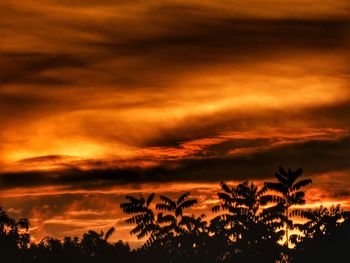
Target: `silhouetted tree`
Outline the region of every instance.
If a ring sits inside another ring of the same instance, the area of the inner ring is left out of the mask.
[[[158,238],[159,242],[158,246],[165,248],[169,256],[172,260],[172,262],[189,262],[194,257],[200,257],[199,251],[204,252],[203,247],[205,247],[205,243],[208,232],[207,231],[207,223],[204,219],[205,215],[197,217],[184,214],[184,210],[192,207],[197,203],[197,199],[188,199],[190,194],[189,191],[179,197],[177,200],[173,200],[163,195],[160,196],[161,202],[156,204],[156,209],[162,212],[158,214],[158,222],[160,225],[160,232],[161,236]],[[164,216],[163,212],[167,213]]]
[[[341,209],[339,205],[328,208],[322,206],[319,208],[314,210],[310,209],[303,212],[301,216],[308,220],[303,224],[295,224],[301,232],[302,230],[303,236],[296,237],[298,242],[294,251],[294,262],[345,262],[349,261],[349,248],[348,248],[350,241],[350,214]]]
[[[124,221],[129,225],[134,225],[130,233],[146,240],[142,247],[131,250],[128,244],[121,241],[114,243],[108,242],[115,230],[112,226],[107,232],[90,230],[81,237],[66,237],[62,240],[47,236],[39,242],[30,244],[29,223],[27,219],[16,220],[8,216],[6,212],[0,208],[0,262],[51,263],[71,262],[98,263],[118,262],[123,263],[150,262],[173,263],[186,263],[199,262],[203,263],[256,262],[295,262],[299,263],[314,262],[347,262],[349,258],[348,245],[350,241],[350,214],[342,209],[339,205],[328,208],[322,206],[317,209],[295,209],[294,205],[301,205],[305,203],[304,194],[300,189],[311,183],[310,179],[298,180],[302,173],[301,169],[294,171],[280,168],[276,176],[278,182],[266,182],[262,188],[253,183],[245,182],[232,186],[221,183],[221,190],[218,194],[219,203],[211,209],[219,214],[208,223],[204,214],[199,216],[189,213],[187,209],[193,208],[198,200],[190,198],[190,193],[185,193],[174,200],[162,195],[159,202],[154,205],[155,193],[150,194],[147,198],[127,195],[126,202],[120,205],[129,218]],[[297,228],[301,234],[287,236],[286,246],[290,242],[296,245],[291,248],[279,244],[287,229]],[[294,224],[292,220],[294,216],[302,217],[306,222]]]
[[[169,213],[167,215],[163,215],[163,213],[159,213],[158,220],[159,223],[168,223],[168,225],[162,227],[162,233],[166,235],[177,236],[184,234],[187,230],[186,227],[191,223],[192,219],[191,217],[183,215],[184,210],[191,207],[197,203],[197,200],[194,199],[186,200],[191,193],[187,192],[179,197],[176,202],[167,197],[163,195],[159,196],[162,202],[156,204],[156,208],[160,211],[165,211]]]
[[[226,183],[221,183],[222,192],[217,193],[222,204],[216,205],[211,209],[215,212],[224,211],[224,213],[213,219],[212,224],[217,224],[221,225],[221,229],[219,229],[219,233],[223,234],[226,239],[224,246],[231,243],[231,248],[234,252],[234,257],[247,262],[252,262],[265,257],[270,253],[267,258],[271,261],[271,258],[279,256],[279,247],[277,243],[284,231],[277,231],[281,226],[280,214],[283,212],[280,206],[274,206],[267,208],[263,208],[262,205],[266,205],[270,198],[265,195],[267,188],[258,189],[258,187],[252,183],[245,182],[233,187],[229,187]]]
[[[128,195],[125,198],[129,201],[124,203],[122,202],[120,206],[125,214],[132,216],[124,221],[127,225],[136,224],[136,226],[129,233],[133,235],[136,235],[139,240],[143,238],[148,237],[146,244],[148,245],[154,242],[157,238],[159,234],[159,225],[157,221],[154,213],[150,206],[153,201],[155,197],[155,193],[151,193],[146,200],[142,195],[138,198]]]
[[[90,230],[86,233],[84,234],[82,239],[81,241],[81,245],[84,252],[89,256],[94,256],[103,255],[107,253],[111,245],[108,242],[109,237],[113,234],[115,230],[112,226],[106,233],[105,235],[103,231],[99,233],[98,233],[92,230]]]
[[[22,252],[27,249],[30,242],[29,227],[29,223],[28,219],[24,218],[17,220],[11,218],[0,206],[0,246],[1,256],[6,259],[6,258],[10,258],[14,259],[15,256],[19,262]]]
[[[63,241],[63,249],[66,256],[72,259],[77,259],[81,256],[82,252],[82,250],[79,242],[79,238],[77,237],[72,237],[74,238],[69,237],[65,237]]]
[[[347,214],[341,209],[340,205],[334,206],[334,205],[329,208],[321,206],[317,209],[309,209],[302,212],[300,216],[308,220],[303,224],[294,224],[298,229],[303,232],[304,236],[300,236],[299,238],[304,239],[311,239],[326,235],[330,235],[335,229],[343,223],[343,221],[347,219]]]
[[[295,215],[298,214],[298,210],[294,210],[291,214],[289,209],[294,205],[301,205],[305,204],[305,194],[302,190],[301,192],[300,189],[312,183],[311,179],[298,180],[301,175],[303,174],[303,170],[300,168],[294,171],[289,168],[287,172],[283,167],[279,167],[279,172],[275,173],[275,176],[278,182],[265,182],[265,188],[270,191],[275,193],[265,197],[270,201],[277,203],[282,206],[285,212],[282,218],[285,224],[286,247],[289,247],[289,235],[288,231],[293,229],[293,222],[290,218]],[[303,210],[299,210],[299,214]]]

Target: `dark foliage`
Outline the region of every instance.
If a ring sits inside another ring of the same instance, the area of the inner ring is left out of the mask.
[[[321,206],[319,209],[313,210],[308,210],[303,212],[302,216],[308,220],[305,224],[301,224],[295,225],[304,233],[304,237],[298,237],[296,248],[293,250],[294,254],[294,262],[349,262],[350,258],[349,255],[350,233],[350,213],[342,210],[339,205],[337,206],[333,206],[329,209]]]
[[[90,230],[81,237],[66,237],[63,241],[48,236],[38,243],[30,243],[29,224],[27,219],[16,220],[8,216],[6,212],[0,208],[0,250],[1,262],[51,262],[125,262],[129,263],[138,262],[184,263],[195,262],[207,263],[224,262],[345,262],[349,262],[348,247],[350,240],[350,213],[342,210],[339,205],[328,208],[322,207],[314,210],[294,209],[293,205],[301,205],[305,203],[304,194],[300,189],[311,183],[310,179],[297,181],[302,174],[301,168],[295,171],[280,168],[276,176],[277,182],[268,182],[261,188],[252,183],[244,182],[231,187],[224,182],[220,183],[221,189],[218,193],[218,204],[211,209],[215,216],[210,220],[206,220],[206,216],[190,214],[188,210],[197,204],[197,200],[190,198],[190,193],[185,193],[174,200],[166,196],[160,196],[158,202],[154,204],[157,196],[153,193],[146,198],[141,195],[137,197],[126,195],[126,202],[120,205],[124,213],[130,217],[124,223],[134,226],[129,233],[146,241],[142,247],[132,250],[127,243],[120,241],[113,243],[107,242],[116,229],[112,228],[105,233]],[[296,216],[303,218],[305,223],[294,223],[292,218]],[[289,230],[298,230],[299,234],[288,235]]]

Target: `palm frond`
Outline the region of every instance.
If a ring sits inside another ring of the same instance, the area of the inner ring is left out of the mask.
[[[279,173],[275,173],[275,177],[276,177],[278,181],[284,185],[287,185],[289,182],[288,178],[287,178],[281,174]]]
[[[289,201],[291,205],[297,204],[301,205],[305,204],[305,200],[304,199],[305,193],[301,191],[299,191],[294,193],[289,197]]]
[[[182,203],[190,194],[190,192],[187,192],[185,193],[179,197],[176,203],[178,205]]]
[[[301,180],[294,184],[291,189],[293,191],[297,191],[306,186],[310,184],[312,184],[312,180],[310,179],[303,179],[305,180]]]
[[[166,215],[164,216],[160,213],[158,216],[158,222],[161,223],[172,223],[176,221],[176,218],[174,216],[170,215]]]
[[[170,206],[174,209],[176,208],[176,202],[167,197],[163,195],[161,195],[160,198],[164,203],[169,205]]]
[[[227,193],[232,193],[232,189],[224,182],[220,182],[220,185],[222,189],[223,190]]]
[[[166,204],[159,203],[161,204],[156,204],[156,209],[162,211],[166,211],[171,212],[175,210],[175,209],[173,206]]]
[[[187,200],[183,202],[176,208],[175,212],[177,216],[180,215],[182,215],[183,210],[187,208],[189,208],[198,203],[199,202],[195,199],[191,199],[193,200]]]
[[[155,193],[151,193],[148,197],[146,202],[146,206],[148,207],[154,199],[155,197]]]
[[[131,203],[136,204],[140,203],[140,200],[132,196],[128,195],[126,195],[125,198],[126,199],[130,201]]]
[[[107,241],[114,232],[115,232],[115,228],[113,227],[111,227],[106,233],[104,239]]]
[[[216,205],[211,208],[212,212],[214,212],[215,213],[220,211],[221,207],[221,205]]]
[[[288,178],[288,173],[283,167],[279,166],[278,168],[279,172],[284,178]]]
[[[217,194],[220,200],[224,201],[225,202],[233,202],[234,200],[229,194],[221,192],[217,193]]]
[[[284,185],[280,183],[268,182],[266,182],[265,185],[266,189],[272,191],[273,191],[284,194],[286,193],[286,189]]]
[[[285,199],[283,197],[276,195],[265,195],[265,196],[261,198],[262,205],[263,204],[271,203],[275,203],[284,204],[285,203]]]

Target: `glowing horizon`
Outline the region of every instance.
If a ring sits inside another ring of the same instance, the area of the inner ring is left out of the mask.
[[[276,0],[220,1],[179,0],[153,1],[100,1],[34,0],[18,2],[3,0],[0,4],[2,42],[0,46],[0,203],[12,215],[32,219],[32,234],[37,241],[47,235],[58,236],[81,234],[89,227],[98,230],[114,225],[121,229],[119,238],[136,243],[128,234],[118,207],[124,194],[152,191],[174,195],[189,190],[203,202],[200,211],[207,211],[221,180],[238,183],[247,180],[260,183],[271,178],[279,165],[294,169],[302,167],[306,178],[312,178],[314,183],[307,191],[308,207],[341,203],[346,208],[350,203],[350,73],[348,68],[350,37],[350,6],[348,1],[287,0],[282,3]]]

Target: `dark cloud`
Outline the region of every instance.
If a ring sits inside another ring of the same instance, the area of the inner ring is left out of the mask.
[[[19,84],[52,85],[54,86],[59,85],[74,84],[74,79],[65,79],[64,77],[58,78],[41,75],[41,73],[54,69],[57,70],[64,68],[80,68],[86,66],[89,62],[76,55],[64,54],[36,53],[17,53],[12,52],[8,53],[4,53],[0,55],[0,64],[2,65],[1,70],[0,82],[3,84]]]
[[[29,86],[28,91],[11,93],[12,87],[4,87],[0,93],[0,108],[3,113],[2,120],[14,116],[19,119],[37,119],[41,116],[57,114],[67,110],[90,109],[94,107],[82,101],[81,94],[88,86],[96,89],[90,93],[103,93],[112,90],[126,92],[143,89],[155,92],[168,92],[190,72],[208,68],[227,63],[234,66],[232,73],[239,73],[244,65],[269,60],[277,56],[294,57],[306,52],[334,52],[340,56],[348,56],[348,40],[349,20],[341,17],[308,18],[280,18],[276,19],[250,18],[241,18],[229,10],[225,12],[221,9],[214,9],[193,3],[184,4],[168,3],[146,6],[138,16],[127,15],[121,19],[118,15],[99,19],[90,19],[82,14],[73,19],[64,12],[56,14],[55,19],[43,13],[40,19],[34,19],[35,12],[18,7],[10,9],[11,4],[4,4],[18,19],[5,21],[13,27],[7,31],[11,31],[13,39],[27,34],[36,36],[40,44],[54,46],[53,50],[45,52],[34,49],[29,51],[2,50],[0,57],[0,82],[4,85],[14,85]],[[145,144],[155,145],[192,138],[203,125],[214,131],[220,131],[226,126],[233,126],[229,116],[231,112],[208,121],[207,115],[204,123],[202,116],[192,117],[194,127],[184,128],[180,138],[171,138],[177,136],[168,128],[162,128],[162,133],[170,137],[165,139],[154,137]],[[119,101],[104,106],[112,108],[151,106],[157,101],[148,100],[124,103]],[[330,74],[348,77],[347,69],[334,70],[332,64],[319,73],[318,69],[310,68],[308,74]],[[68,95],[55,92],[63,87],[70,90]],[[75,5],[90,6],[95,3],[78,1]],[[55,1],[58,5],[71,6],[65,1]],[[28,24],[28,32],[22,32],[22,24]],[[89,119],[86,125],[88,130],[93,120]],[[106,5],[114,4],[110,1],[102,1]],[[119,2],[114,5],[125,5],[125,1]],[[246,122],[241,118],[237,118],[241,124]],[[102,107],[96,103],[95,108]],[[48,30],[38,30],[42,27]],[[85,34],[91,37],[81,37]],[[73,94],[72,89],[78,92]]]
[[[7,113],[12,113],[33,114],[34,110],[39,108],[40,111],[46,111],[55,107],[59,106],[61,99],[52,97],[50,98],[44,95],[23,92],[19,94],[3,93],[0,92],[0,110],[4,115],[4,119]]]
[[[97,83],[107,83],[118,88],[129,88],[149,83],[153,85],[176,80],[180,75],[192,70],[220,63],[233,63],[239,65],[260,60],[264,61],[272,56],[289,55],[293,56],[295,52],[306,51],[338,51],[345,52],[348,48],[348,37],[349,21],[343,18],[295,19],[282,18],[278,19],[255,19],[240,18],[231,14],[194,5],[163,4],[147,8],[138,16],[127,17],[123,19],[116,17],[106,18],[99,21],[80,16],[73,20],[68,16],[60,15],[55,21],[44,16],[42,17],[50,22],[43,27],[48,27],[47,35],[39,39],[45,44],[53,44],[58,35],[54,35],[57,30],[69,29],[70,34],[60,36],[62,43],[61,51],[43,53],[35,50],[28,52],[3,51],[0,57],[1,71],[0,81],[4,84],[8,83],[46,85],[53,86],[72,85],[82,81],[73,76],[67,76],[63,73],[51,77],[41,73],[51,70],[60,71],[67,68],[82,70],[88,66],[92,74],[99,74],[101,70],[110,77],[100,78]],[[93,36],[89,38],[81,37],[82,32]],[[124,59],[131,59],[126,64]],[[102,63],[107,64],[99,68]],[[34,31],[39,30],[35,26]]]
[[[235,158],[219,159],[200,161],[201,160],[189,161],[177,172],[181,178],[191,180],[191,178],[200,178],[202,175],[204,180],[234,180],[257,179],[264,179],[272,177],[277,166],[290,167],[294,169],[301,167],[304,169],[305,173],[309,175],[339,170],[344,170],[349,168],[350,159],[348,158],[350,151],[350,139],[348,137],[338,141],[313,141],[285,146],[279,147],[269,151]]]
[[[304,168],[305,176],[314,178],[314,184],[307,189],[321,194],[307,195],[313,202],[333,198],[337,200],[349,200],[350,150],[350,71],[348,66],[350,41],[349,3],[345,0],[308,1],[266,1],[244,0],[233,4],[226,1],[190,1],[91,0],[28,0],[24,1],[2,0],[0,4],[0,124],[0,204],[18,215],[30,217],[33,228],[30,233],[38,240],[47,235],[58,237],[80,235],[90,227],[98,231],[116,224],[124,240],[128,240],[129,230],[122,227],[122,212],[118,207],[125,193],[156,191],[174,196],[186,188],[202,200],[212,200],[219,187],[216,183],[222,180],[271,180],[279,164],[288,168]],[[230,132],[238,136],[222,139]],[[203,181],[204,189],[193,189]]]
[[[65,186],[69,189],[101,189],[115,185],[135,183],[154,182],[158,183],[163,182],[218,182],[222,180],[251,180],[271,178],[278,166],[290,167],[294,169],[301,167],[304,168],[306,176],[340,170],[346,170],[350,168],[350,138],[347,137],[337,141],[316,140],[307,142],[277,147],[270,150],[248,155],[243,155],[234,157],[188,160],[185,159],[178,162],[168,162],[156,168],[103,169],[85,171],[78,169],[71,169],[49,172],[4,173],[0,175],[2,189],[8,189],[18,187],[30,187],[50,185]]]
[[[208,49],[213,52],[206,54],[202,54],[205,60],[205,57],[212,58],[220,54],[220,51],[232,51],[226,55],[234,55],[238,56],[242,55],[234,51],[245,51],[253,55],[269,50],[274,53],[277,47],[282,49],[299,48],[340,48],[346,46],[347,32],[349,25],[349,21],[345,20],[289,20],[285,19],[277,20],[256,20],[252,19],[246,20],[242,19],[217,17],[205,18],[192,18],[186,21],[186,17],[179,22],[170,26],[163,34],[152,36],[135,36],[119,46],[116,36],[109,34],[105,37],[106,46],[111,46],[124,51],[123,48],[132,50],[134,54],[140,52],[148,53],[152,51],[159,51],[151,54],[156,55],[173,47],[177,47],[185,49],[189,46],[189,51],[195,51],[190,47],[197,47],[198,57],[202,50]],[[175,61],[178,57],[174,56]],[[188,52],[188,55],[193,55]]]
[[[94,40],[82,43],[82,44],[106,54],[109,58],[126,56],[137,57],[140,64],[129,68],[139,73],[134,78],[135,83],[139,83],[141,77],[144,81],[149,75],[158,74],[155,70],[163,72],[169,71],[168,80],[172,80],[171,75],[175,75],[174,81],[178,75],[197,68],[220,63],[231,63],[240,65],[254,61],[263,61],[272,57],[290,54],[292,57],[296,52],[319,51],[344,51],[348,48],[347,35],[350,21],[344,20],[263,20],[228,18],[223,17],[191,16],[179,14],[172,19],[167,20],[161,27],[163,31],[157,34],[142,34],[134,33],[124,39],[119,36],[126,33],[118,30],[113,31],[113,27],[105,28],[96,27],[96,33],[101,35],[100,40]],[[182,20],[176,19],[180,16]],[[129,79],[130,85],[133,81]],[[112,28],[112,32],[107,30]]]
[[[306,122],[308,127],[321,128],[326,127],[350,129],[350,101],[346,100],[330,105],[325,105],[307,108],[296,109],[292,111],[288,110],[273,110],[275,109],[257,111],[252,112],[244,110],[230,110],[219,111],[214,114],[210,114],[197,116],[191,116],[178,123],[175,127],[162,128],[159,134],[155,135],[144,142],[144,146],[148,147],[157,146],[177,146],[181,143],[190,140],[199,139],[223,133],[229,131],[237,131],[256,130],[263,129],[267,127],[298,128],[304,127]],[[348,97],[345,93],[344,99]]]

